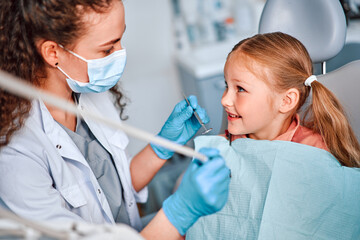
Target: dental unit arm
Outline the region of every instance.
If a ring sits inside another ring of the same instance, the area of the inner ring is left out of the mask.
[[[0,207],[0,239],[14,238],[17,239],[63,239],[80,240],[103,239],[118,239],[141,240],[143,239],[135,230],[124,224],[112,225],[98,225],[82,222],[76,222],[52,223],[53,224],[32,221],[30,220],[24,219],[12,213],[4,208]]]

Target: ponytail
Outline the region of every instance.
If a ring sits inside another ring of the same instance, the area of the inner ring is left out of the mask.
[[[310,121],[304,121],[305,126],[320,134],[324,140],[330,152],[339,160],[342,165],[350,167],[360,167],[360,145],[350,125],[343,108],[334,94],[318,81],[314,81],[311,85],[312,91],[312,103],[305,112],[304,119],[310,119]]]

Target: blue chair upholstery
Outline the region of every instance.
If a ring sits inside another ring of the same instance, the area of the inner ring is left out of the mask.
[[[341,50],[339,54],[327,61],[326,65],[327,71],[328,72],[338,69],[346,64],[351,62],[353,61],[360,60],[360,43],[358,42],[350,42],[345,44],[342,50]]]

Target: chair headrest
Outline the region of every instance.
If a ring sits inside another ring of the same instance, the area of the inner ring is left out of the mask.
[[[326,61],[339,53],[344,45],[346,36],[346,20],[345,15],[339,0],[267,0],[263,10],[259,25],[259,33],[266,33],[279,31],[290,35],[298,39],[304,44],[314,63]]]

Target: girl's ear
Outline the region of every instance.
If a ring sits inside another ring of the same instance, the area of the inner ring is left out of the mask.
[[[299,101],[299,95],[300,95],[299,91],[295,88],[291,88],[284,93],[281,104],[280,105],[279,111],[282,113],[287,113],[295,109],[296,108]]]
[[[38,43],[38,47],[39,51],[43,58],[46,63],[55,68],[58,63],[58,53],[60,48],[56,42],[47,40],[48,41],[42,41]]]

